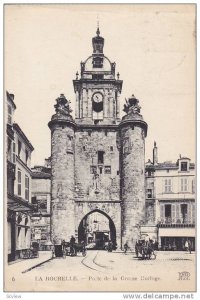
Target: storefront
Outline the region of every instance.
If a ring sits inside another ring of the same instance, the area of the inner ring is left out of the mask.
[[[30,215],[33,211],[38,209],[32,205],[28,202],[15,195],[8,194],[8,200],[7,205],[8,209],[7,216],[7,234],[8,256],[8,261],[12,261],[18,259],[22,250],[30,248]]]
[[[159,228],[158,233],[158,238],[159,246],[161,250],[177,250],[181,251],[185,250],[185,244],[187,240],[191,242],[191,248],[193,252],[195,249],[195,228]]]

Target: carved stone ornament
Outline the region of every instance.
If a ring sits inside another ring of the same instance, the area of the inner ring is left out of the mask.
[[[70,103],[72,103],[68,100],[66,98],[64,95],[65,94],[61,94],[56,100],[57,102],[54,106],[57,114],[59,114],[69,116],[72,111],[70,107]]]
[[[128,99],[125,99],[126,103],[125,105],[124,103],[124,107],[123,111],[127,113],[127,114],[129,113],[140,114],[140,111],[141,107],[139,105],[139,100],[134,97],[136,96],[132,95],[132,97],[127,100]]]

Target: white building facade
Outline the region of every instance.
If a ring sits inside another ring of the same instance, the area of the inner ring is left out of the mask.
[[[195,165],[191,162],[189,158],[180,156],[176,163],[168,162],[158,163],[157,158],[157,148],[155,143],[154,148],[154,158],[152,164],[149,160],[146,166],[146,207],[147,229],[153,233],[154,237],[157,236],[157,241],[160,249],[167,250],[184,250],[186,240],[190,240],[193,251],[195,248],[195,213],[196,209],[195,202]]]
[[[7,92],[6,94],[7,106],[7,154],[7,188],[6,186],[7,194],[7,246],[8,261],[14,260],[20,257],[23,250],[30,248],[30,233],[31,231],[30,216],[36,208],[31,204],[31,171],[30,167],[31,161],[31,154],[34,149],[32,145],[18,124],[13,122],[13,114],[16,107],[14,100],[14,95]]]

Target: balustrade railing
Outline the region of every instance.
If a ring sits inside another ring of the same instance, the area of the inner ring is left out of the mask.
[[[187,227],[194,226],[195,224],[195,219],[189,218],[188,217],[182,218],[184,217],[176,218],[167,217],[163,218],[162,217],[159,221],[158,219],[158,226],[161,227],[171,227],[169,226],[176,227]]]

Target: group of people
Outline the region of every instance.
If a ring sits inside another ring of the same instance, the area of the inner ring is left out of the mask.
[[[142,242],[146,244],[142,245],[152,249],[154,251],[156,247],[156,243],[153,240],[149,239],[150,240],[145,240]],[[190,240],[188,238],[185,242],[185,250],[190,252],[191,254],[192,249],[192,245]],[[71,236],[70,242],[69,242],[71,250],[73,251],[76,240],[74,236]],[[108,242],[107,250],[111,252],[113,249],[113,243],[110,239]],[[124,245],[124,253],[126,253],[130,247],[129,248],[128,241],[126,241]],[[137,241],[136,240],[135,248],[136,250],[139,245],[139,242]],[[62,246],[65,247],[65,240],[62,241]],[[83,240],[81,243],[81,244],[85,244]]]
[[[150,240],[143,240],[143,242],[142,246],[145,246],[152,249],[153,250],[155,250],[155,244],[153,240],[149,239]],[[128,241],[126,241],[126,243],[124,245],[124,253],[126,253],[130,248],[128,244]],[[136,241],[135,248],[136,251],[139,245],[140,247],[141,245],[139,241]]]

